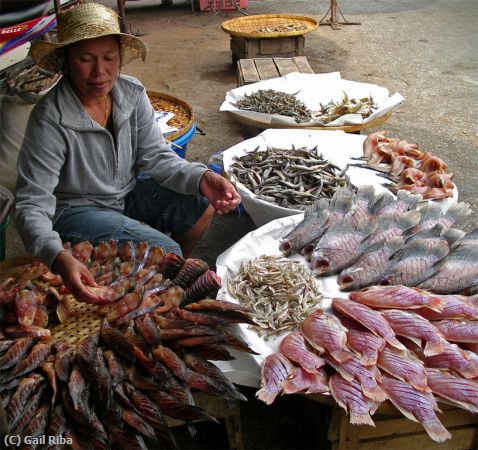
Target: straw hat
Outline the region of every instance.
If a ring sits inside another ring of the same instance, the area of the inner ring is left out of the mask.
[[[32,43],[30,51],[31,56],[37,65],[47,70],[57,72],[61,67],[57,50],[82,40],[96,38],[111,35],[120,35],[121,60],[123,65],[138,57],[144,61],[146,56],[146,48],[142,40],[130,34],[121,33],[117,13],[111,9],[96,3],[81,3],[57,15],[57,42],[49,42],[37,39]]]

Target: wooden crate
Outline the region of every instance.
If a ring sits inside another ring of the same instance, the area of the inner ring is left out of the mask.
[[[421,425],[406,418],[394,408],[389,408],[381,414],[380,411],[372,417],[375,423],[375,428],[367,425],[350,425],[349,418],[341,408],[334,405],[328,435],[333,450],[411,450],[415,449],[426,450],[464,450],[475,449],[478,443],[477,438],[477,416],[466,410],[440,404],[443,414],[437,413],[440,420],[451,434],[453,438],[440,444],[432,440]]]
[[[293,72],[314,74],[314,72],[305,56],[286,58],[280,57],[270,58],[240,59],[237,63],[237,87],[265,80],[281,77]]]
[[[235,36],[231,36],[230,45],[232,53],[232,61],[234,65],[240,59],[266,57],[286,57],[303,56],[305,39],[303,35],[284,37],[273,38],[253,39]]]

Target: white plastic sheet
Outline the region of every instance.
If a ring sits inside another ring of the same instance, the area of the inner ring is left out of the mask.
[[[316,74],[291,73],[282,77],[266,80],[236,88],[226,92],[225,100],[220,107],[220,111],[228,111],[233,115],[246,117],[260,123],[266,128],[272,124],[311,126],[337,126],[367,123],[384,115],[399,105],[405,100],[398,92],[390,96],[388,89],[375,84],[363,83],[342,79],[339,72]],[[261,89],[271,89],[295,95],[301,101],[313,112],[319,111],[322,104],[326,105],[330,101],[340,102],[344,97],[344,91],[350,99],[355,98],[373,97],[374,101],[378,104],[378,109],[368,117],[364,118],[358,114],[349,114],[341,117],[327,124],[323,124],[317,121],[312,121],[298,125],[292,117],[240,110],[234,105],[238,100]]]

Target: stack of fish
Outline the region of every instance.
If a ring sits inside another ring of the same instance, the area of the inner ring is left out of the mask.
[[[33,263],[24,271],[36,276],[28,281],[26,275],[11,278],[2,293],[5,299],[14,296],[18,324],[6,327],[0,334],[0,397],[11,433],[26,436],[52,436],[52,442],[69,442],[73,448],[174,448],[175,442],[164,416],[169,416],[190,422],[215,419],[193,404],[192,389],[231,400],[246,400],[210,360],[234,360],[227,348],[254,353],[245,341],[233,331],[232,323],[253,323],[250,310],[237,304],[205,297],[220,288],[220,280],[202,260],[181,258],[173,254],[164,254],[160,248],[150,247],[145,243],[117,245],[115,241],[94,246],[87,242],[66,247],[93,272],[100,287],[93,289],[100,294],[100,308],[105,316],[100,330],[74,344],[50,336],[50,330],[34,324],[39,303],[16,301],[25,296],[22,292],[35,289],[33,281],[47,290],[54,286],[60,303],[70,295],[58,278]],[[4,303],[9,309],[12,303]]]
[[[142,309],[149,307],[153,308],[158,293],[172,286],[180,289],[182,295],[178,302],[186,303],[216,294],[220,286],[220,280],[204,261],[192,258],[185,260],[174,253],[164,254],[160,246],[150,246],[145,242],[134,244],[127,242],[119,245],[113,240],[109,242],[101,242],[95,246],[86,241],[73,245],[66,243],[65,248],[88,267],[100,287],[89,288],[99,295],[99,303],[104,304],[113,309],[130,312],[141,305]],[[67,321],[70,316],[72,298],[60,277],[51,273],[45,265],[36,259],[31,264],[20,267],[0,284],[0,314],[5,318],[1,323],[10,325],[3,331],[13,337],[25,336],[42,337],[51,335],[47,327]]]
[[[452,438],[435,413],[440,410],[436,401],[441,401],[478,413],[478,298],[474,297],[436,295],[424,290],[403,286],[372,287],[351,293],[350,299],[333,298],[331,314],[318,309],[300,324],[300,331],[293,332],[284,337],[277,352],[266,357],[262,370],[262,386],[256,396],[270,405],[278,395],[297,392],[308,393],[321,393],[331,395],[349,414],[351,424],[374,424],[372,417],[382,402],[388,400],[410,420],[420,422],[433,440],[440,442]]]
[[[451,206],[444,214],[438,204],[429,202],[420,209],[415,208],[422,197],[400,190],[396,198],[388,193],[375,194],[373,186],[361,186],[356,195],[348,188],[340,188],[330,201],[321,199],[305,211],[304,218],[280,243],[279,249],[287,256],[298,252],[306,257],[314,273],[319,276],[338,275],[338,283],[341,290],[352,290],[376,284],[417,286],[441,294],[465,293],[470,294],[476,293],[478,285],[478,228],[468,233],[458,228],[465,224],[471,210],[465,202]]]
[[[453,196],[454,183],[452,182],[453,174],[445,172],[447,165],[441,159],[429,152],[420,152],[418,144],[412,143],[396,138],[387,137],[387,132],[380,131],[369,135],[364,142],[364,154],[363,159],[367,167],[384,173],[393,183],[387,186],[394,192],[401,189],[420,195],[427,200],[438,200]]]

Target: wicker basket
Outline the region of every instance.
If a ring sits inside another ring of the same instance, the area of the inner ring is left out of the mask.
[[[317,29],[320,24],[314,19],[309,17],[303,16],[284,14],[263,14],[259,15],[252,15],[239,17],[222,22],[222,30],[233,36],[251,39],[278,38],[304,35]],[[266,29],[270,29],[270,31],[263,31]]]
[[[160,92],[148,90],[147,94],[153,107],[157,111],[167,111],[175,114],[175,116],[167,123],[179,129],[178,131],[167,136],[168,140],[172,141],[182,136],[192,128],[194,120],[192,108],[188,103],[173,96]]]

